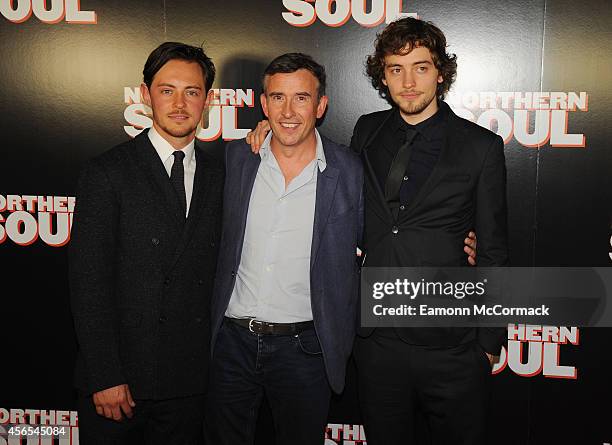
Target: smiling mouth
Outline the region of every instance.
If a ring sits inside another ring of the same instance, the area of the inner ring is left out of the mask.
[[[281,127],[289,129],[293,129],[298,127],[299,125],[299,123],[287,123],[281,122],[280,125]]]
[[[185,120],[189,118],[189,116],[188,115],[178,114],[172,114],[174,115],[169,115],[170,118],[176,120]]]

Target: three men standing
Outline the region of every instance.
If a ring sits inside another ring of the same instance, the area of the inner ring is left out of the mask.
[[[430,23],[408,18],[390,24],[377,39],[375,54],[368,59],[368,75],[392,109],[360,117],[350,145],[363,158],[321,136],[314,127],[326,110],[325,70],[310,57],[295,52],[276,58],[265,70],[261,103],[272,129],[257,156],[243,140],[227,145],[223,232],[217,266],[217,239],[220,233],[223,167],[194,146],[195,133],[214,77],[214,66],[200,49],[166,42],[154,51],[145,65],[142,95],[153,110],[153,129],[89,162],[80,180],[71,253],[72,305],[80,348],[77,376],[81,433],[88,443],[198,443],[210,357],[213,353],[207,420],[213,443],[251,443],[259,406],[264,394],[270,402],[279,443],[319,443],[322,439],[331,393],[343,390],[346,362],[354,344],[360,270],[355,255],[358,244],[366,250],[366,267],[462,266],[464,235],[474,228],[479,235],[478,262],[482,267],[507,264],[504,142],[493,133],[454,115],[442,99],[455,78],[455,58],[447,54],[444,34]],[[361,330],[355,348],[361,404],[368,441],[372,445],[410,442],[417,410],[426,416],[434,443],[483,444],[491,358],[501,347],[504,331],[479,329],[378,329]],[[216,266],[216,279],[212,308],[210,291]],[[127,422],[113,422],[125,416],[134,418]],[[365,206],[365,237],[361,242]]]

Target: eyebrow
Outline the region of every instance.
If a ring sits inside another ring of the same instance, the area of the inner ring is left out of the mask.
[[[269,96],[276,95],[286,96],[286,94],[281,92],[276,92],[273,91],[266,94]],[[307,96],[309,97],[312,95],[308,92],[304,92],[298,92],[294,94],[296,95],[303,96]]]
[[[432,62],[427,60],[423,60],[421,61],[417,61],[412,63],[411,65],[416,65],[425,64],[432,65]],[[388,64],[384,66],[386,67],[401,67],[404,65],[397,63],[392,63],[394,64]]]
[[[161,83],[157,85],[159,86],[157,87],[169,87],[176,88],[176,86],[170,83]],[[203,89],[199,86],[195,85],[188,85],[190,86],[186,86],[185,89],[196,89],[201,90]]]

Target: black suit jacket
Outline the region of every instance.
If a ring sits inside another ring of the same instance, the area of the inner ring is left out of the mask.
[[[364,246],[366,253],[365,266],[394,267],[467,266],[466,256],[463,250],[463,240],[470,230],[475,229],[478,238],[477,259],[478,266],[503,266],[508,264],[506,197],[506,173],[502,139],[492,132],[455,115],[443,101],[439,105],[446,108],[447,141],[430,176],[412,201],[396,220],[392,216],[368,158],[368,152],[378,149],[380,144],[394,144],[390,128],[394,109],[361,116],[356,125],[351,143],[353,149],[361,153],[365,168],[365,233]],[[441,329],[405,329],[396,329],[401,338],[410,343],[437,346],[451,346],[476,339],[487,352],[498,354],[504,338],[504,329],[445,328]],[[366,336],[372,333],[371,329],[360,329],[360,335]]]
[[[220,231],[224,166],[196,147],[196,168],[192,201],[186,222],[165,169],[145,131],[137,137],[110,150],[90,161],[84,168],[79,181],[70,252],[71,302],[79,348],[75,378],[77,387],[87,394],[124,383],[129,384],[133,397],[141,399],[164,399],[205,392],[210,351],[210,304]]]

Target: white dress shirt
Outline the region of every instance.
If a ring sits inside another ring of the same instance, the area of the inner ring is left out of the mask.
[[[195,148],[195,137],[191,142],[181,149],[185,154],[183,161],[184,171],[184,178],[186,198],[186,217],[189,213],[190,203],[192,198],[194,179],[196,169]],[[153,126],[148,130],[148,136],[152,144],[160,158],[169,177],[170,177],[172,167],[175,159],[173,155],[176,149],[158,133]]]

